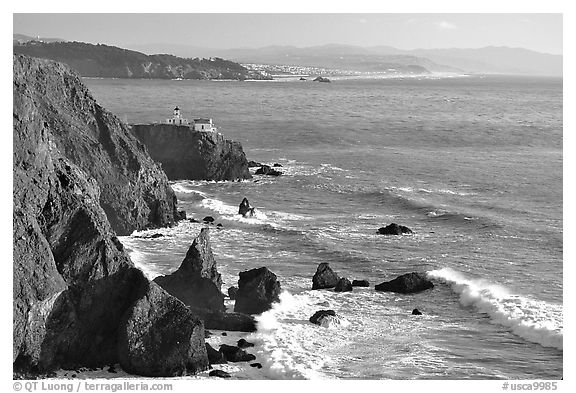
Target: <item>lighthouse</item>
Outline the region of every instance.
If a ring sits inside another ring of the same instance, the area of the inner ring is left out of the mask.
[[[177,125],[188,125],[189,121],[181,116],[180,107],[176,106],[173,111],[173,117],[166,120],[167,125],[168,124]]]

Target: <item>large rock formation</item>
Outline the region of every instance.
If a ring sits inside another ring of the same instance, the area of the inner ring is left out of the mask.
[[[238,312],[249,314],[259,314],[270,309],[273,302],[280,302],[279,296],[281,291],[280,283],[277,279],[276,275],[265,267],[262,267],[239,273],[238,290],[234,310]]]
[[[324,262],[319,264],[317,270],[312,279],[313,283],[312,290],[319,289],[333,288],[338,284],[339,278],[337,274],[330,268],[329,263]]]
[[[432,282],[427,279],[426,273],[407,273],[387,282],[384,282],[375,286],[376,291],[392,292],[405,294],[414,293],[433,288],[434,286]]]
[[[224,296],[221,291],[221,276],[218,272],[211,248],[208,228],[202,228],[199,235],[195,238],[178,270],[169,275],[156,277],[154,281],[172,295],[176,297],[190,307],[218,311],[225,311]]]
[[[130,234],[133,230],[157,226],[165,226],[174,223],[176,215],[176,198],[164,173],[150,157],[144,147],[115,116],[97,104],[86,87],[81,82],[80,77],[63,64],[20,56],[14,56],[14,127],[24,134],[29,135],[33,132],[40,134],[51,151],[57,150],[63,158],[74,164],[85,173],[90,181],[97,183],[100,189],[99,201],[115,231],[120,235]]]
[[[168,194],[166,179],[146,155],[144,148],[139,152],[132,151],[130,146],[138,146],[113,117],[97,105],[77,77],[61,64],[18,56],[14,56],[13,165],[13,359],[15,372],[43,372],[59,368],[95,367],[120,362],[132,373],[144,375],[172,375],[206,368],[206,354],[196,344],[203,341],[203,325],[178,301],[156,286],[150,284],[141,271],[135,268],[108,222],[103,206],[108,208],[108,217],[113,216],[121,229],[149,223],[150,213],[164,211],[168,216],[174,207],[170,199],[165,201],[165,210],[159,207],[163,202],[153,198],[153,192]],[[151,371],[149,362],[133,362],[134,356],[166,362],[165,366]],[[124,216],[122,209],[115,210],[121,203],[131,207],[132,216]],[[134,182],[130,185],[118,184],[119,179]],[[85,168],[90,162],[103,168]],[[144,199],[157,209],[151,211]],[[120,199],[105,203],[114,196]],[[101,177],[109,170],[109,178]],[[146,191],[153,185],[159,189]],[[175,331],[179,340],[172,340]]]
[[[131,126],[132,132],[147,148],[152,158],[161,163],[164,170],[170,180],[188,179],[193,180],[226,180],[251,179],[247,159],[240,143],[226,139],[223,135],[217,132],[206,132],[194,131],[191,126],[181,125],[159,124],[140,124]]]

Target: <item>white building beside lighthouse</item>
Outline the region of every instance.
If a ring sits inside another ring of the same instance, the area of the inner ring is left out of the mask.
[[[189,121],[181,116],[180,110],[178,106],[177,105],[174,109],[172,118],[168,118],[166,121],[167,124],[178,125],[189,125]]]

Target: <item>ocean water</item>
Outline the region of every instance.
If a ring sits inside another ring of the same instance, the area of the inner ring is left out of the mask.
[[[212,247],[226,288],[237,284],[238,272],[265,265],[278,276],[284,291],[281,303],[259,317],[259,332],[239,335],[256,344],[252,351],[264,367],[260,371],[238,363],[233,367],[234,378],[485,379],[560,379],[563,375],[562,84],[562,79],[495,76],[471,76],[450,78],[363,79],[341,78],[330,84],[287,80],[279,82],[181,81],[85,79],[98,101],[125,121],[135,123],[165,120],[177,104],[186,118],[211,117],[224,135],[241,142],[249,160],[281,164],[284,175],[276,178],[258,176],[243,182],[172,181],[181,208],[197,220],[211,214],[224,228],[211,230]],[[203,224],[184,222],[176,227],[158,230],[166,236],[154,239],[122,237],[134,261],[150,278],[176,270]],[[354,288],[354,292],[311,291],[311,278],[320,262],[328,262],[341,277],[370,280],[371,288]],[[412,271],[425,271],[435,282],[434,289],[409,296],[376,292],[372,286]],[[392,237],[376,235],[377,228],[393,222],[411,227],[415,235]],[[334,309],[340,318],[324,326],[311,325],[307,319],[318,309]],[[258,216],[248,219],[236,215],[239,204],[245,196],[257,208]],[[423,311],[423,316],[411,316],[413,307]],[[213,344],[227,340],[219,335]]]

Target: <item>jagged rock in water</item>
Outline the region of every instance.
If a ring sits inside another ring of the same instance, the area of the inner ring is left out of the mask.
[[[216,220],[214,218],[210,216],[207,216],[203,218],[203,222],[208,223],[212,223]]]
[[[413,232],[412,230],[405,226],[399,225],[395,223],[392,223],[385,227],[383,227],[379,228],[377,233],[379,234],[386,235],[393,235],[412,234]]]
[[[132,133],[145,145],[152,158],[162,164],[162,168],[170,180],[227,180],[248,179],[252,178],[249,171],[246,157],[241,144],[225,138],[222,134],[215,132],[205,132],[195,131],[190,126],[184,125],[160,124],[138,124],[131,126]]]
[[[221,283],[221,275],[218,273],[216,263],[211,248],[208,228],[202,228],[199,234],[194,240],[180,266],[176,271],[169,275],[156,277],[154,281],[172,295],[178,298],[189,307],[207,309],[215,311],[225,311],[224,296],[220,291]]]
[[[335,317],[336,317],[336,314],[334,310],[320,310],[316,312],[315,311],[314,315],[309,318],[309,321],[314,324],[321,325],[321,323],[322,319],[328,316]]]
[[[257,170],[256,170],[255,174],[258,175],[278,176],[282,175],[282,172],[278,171],[267,165],[263,165]]]
[[[331,269],[328,263],[324,262],[319,264],[317,270],[312,279],[313,283],[312,289],[320,289],[333,288],[337,285],[339,278],[337,274]]]
[[[77,76],[64,66],[50,61],[14,56],[13,117],[13,372],[17,375],[54,370],[60,368],[71,369],[101,367],[120,362],[120,352],[129,358],[135,349],[144,359],[161,359],[166,361],[164,369],[156,369],[157,375],[166,376],[203,369],[207,363],[204,351],[191,344],[200,341],[204,347],[203,330],[186,307],[161,289],[149,283],[141,271],[135,268],[108,221],[115,221],[117,228],[136,228],[150,224],[149,216],[156,217],[162,203],[153,193],[169,195],[167,183],[139,145],[125,135],[113,116],[97,105]],[[165,321],[165,328],[129,318],[147,309],[152,319]],[[134,374],[146,375],[151,371],[145,363],[125,362]],[[133,216],[126,217],[122,208],[115,210],[115,203],[130,206]],[[166,330],[178,332],[179,342],[166,339]],[[106,210],[106,201],[112,196],[118,199]],[[143,343],[124,347],[124,336],[131,343]],[[173,219],[173,205],[166,207]],[[144,199],[152,203],[152,207],[145,207]],[[132,169],[140,164],[136,177]],[[103,176],[107,170],[113,181]],[[133,152],[130,146],[135,146],[139,152]]]
[[[124,318],[119,329],[119,338],[118,355],[120,364],[125,371],[139,375],[152,377],[184,375],[187,371],[193,373],[207,369],[209,364],[204,339],[204,329],[202,321],[195,317],[185,305],[177,299],[171,296],[166,296],[165,291],[155,284],[151,283]]]
[[[355,287],[369,287],[370,285],[369,281],[367,280],[353,280],[352,282],[352,286]]]
[[[258,167],[262,166],[262,164],[258,162],[250,160],[249,162],[248,160],[248,167]]]
[[[422,315],[422,311],[421,313],[418,309],[413,309],[412,313],[410,314],[415,315]]]
[[[263,368],[262,367],[261,363],[254,363],[250,364],[250,367],[254,367],[259,369]]]
[[[318,82],[330,83],[331,82],[328,78],[320,76],[316,77],[313,81]]]
[[[434,287],[433,283],[427,279],[426,273],[409,273],[400,276],[390,281],[376,285],[375,288],[378,291],[401,293],[406,294],[420,292]]]
[[[270,309],[273,302],[280,302],[279,295],[281,290],[280,283],[277,279],[276,275],[265,267],[258,268],[239,273],[238,290],[234,310],[238,312],[249,314],[259,314]]]
[[[239,206],[239,210],[238,214],[239,214],[245,217],[251,217],[255,214],[254,209],[256,208],[251,207],[249,202],[247,198],[243,198],[243,199]]]
[[[242,338],[243,339],[238,340],[237,345],[239,348],[243,348],[254,347],[254,344],[249,342]]]
[[[207,355],[210,365],[217,364],[221,364],[226,363],[226,360],[223,354],[219,351],[213,348],[210,344],[206,343],[205,345],[206,347]]]
[[[235,346],[225,345],[227,344],[222,344],[219,349],[220,352],[223,353],[227,361],[234,362],[242,362],[255,360],[257,358],[253,355],[248,353],[242,349]]]
[[[98,105],[78,75],[62,64],[46,60],[34,59],[23,56],[14,56],[14,126],[29,134],[35,128],[51,151],[58,151],[61,157],[78,167],[100,191],[98,202],[104,210],[112,227],[118,235],[127,235],[136,230],[173,224],[177,218],[176,198],[163,171],[150,157],[144,146],[135,138],[118,118]]]
[[[337,283],[335,287],[335,292],[344,292],[351,291],[353,290],[351,282],[346,278],[340,278]]]
[[[282,167],[282,165],[278,163],[274,163],[273,166],[274,167]]]

